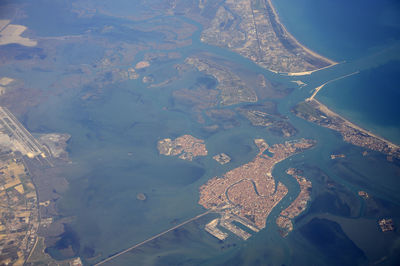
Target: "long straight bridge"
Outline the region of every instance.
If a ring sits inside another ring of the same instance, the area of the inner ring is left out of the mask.
[[[101,265],[114,259],[124,254],[137,248],[141,246],[170,232],[189,223],[198,219],[208,214],[214,210],[209,210],[205,212],[187,220],[169,229],[149,238],[150,239],[145,240],[126,249],[95,264],[95,266]]]

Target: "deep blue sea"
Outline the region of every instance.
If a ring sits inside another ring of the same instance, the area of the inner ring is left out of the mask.
[[[385,0],[381,1],[369,0],[342,1],[288,0],[275,0],[274,3],[282,21],[291,33],[304,44],[314,50],[343,64],[342,69],[348,69],[348,73],[355,71],[361,71],[361,73],[329,84],[321,90],[317,97],[330,108],[352,121],[396,143],[400,143],[400,111],[398,103],[400,92],[398,84],[398,76],[400,72],[400,2],[395,0]],[[342,70],[337,76],[344,75],[346,70]],[[334,69],[331,73],[331,78],[335,77]]]

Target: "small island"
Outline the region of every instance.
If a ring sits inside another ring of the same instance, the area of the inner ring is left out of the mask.
[[[204,143],[204,140],[198,139],[190,135],[184,135],[173,140],[167,138],[159,141],[157,145],[160,154],[168,156],[179,156],[180,159],[191,161],[196,157],[201,156],[207,156],[208,152]]]
[[[221,154],[218,154],[214,156],[213,155],[213,159],[222,165],[229,163],[231,160],[231,159],[228,155],[224,153],[219,153]]]
[[[346,157],[345,154],[331,154],[330,156],[332,160],[334,160],[338,158],[345,158]]]
[[[382,219],[378,221],[380,227],[382,231],[383,232],[394,231],[395,229],[394,223],[392,218],[387,218],[389,219]]]
[[[358,191],[358,195],[365,200],[369,199],[370,196],[369,195],[366,191]]]
[[[142,69],[146,68],[150,66],[150,63],[147,61],[141,61],[139,62],[135,65],[136,70],[137,69]]]
[[[136,196],[137,199],[141,201],[145,201],[147,198],[146,194],[142,193],[138,193]]]

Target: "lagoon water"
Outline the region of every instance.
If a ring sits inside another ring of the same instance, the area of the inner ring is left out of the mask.
[[[395,142],[400,143],[399,129],[400,123],[399,108],[396,103],[400,91],[396,84],[400,61],[392,61],[392,47],[396,51],[399,39],[399,5],[396,0],[368,1],[274,0],[282,21],[293,35],[310,48],[337,61],[347,62],[308,76],[296,78],[309,84],[301,89],[294,86],[291,78],[273,74],[232,52],[204,44],[199,41],[200,28],[193,36],[192,45],[181,50],[183,57],[151,66],[145,73],[151,73],[159,83],[174,74],[172,65],[183,62],[185,56],[198,52],[212,52],[249,73],[259,73],[294,90],[287,98],[275,100],[281,113],[300,131],[293,139],[302,137],[315,139],[319,142],[315,148],[292,157],[276,166],[273,175],[288,187],[289,193],[273,211],[267,221],[267,227],[245,242],[233,236],[221,243],[204,231],[204,225],[216,215],[210,214],[118,258],[109,263],[115,265],[359,265],[380,260],[384,255],[390,258],[383,263],[390,265],[399,260],[399,233],[381,235],[375,221],[379,216],[388,215],[400,218],[399,162],[388,163],[383,155],[372,152],[366,157],[361,156],[363,149],[344,143],[338,134],[293,116],[290,111],[294,105],[309,96],[312,89],[329,80],[359,70],[360,74],[329,84],[318,95],[318,99],[351,120]],[[58,205],[61,217],[75,217],[59,244],[47,249],[56,258],[65,258],[59,251],[68,242],[85,263],[92,264],[205,211],[197,204],[199,187],[211,178],[252,160],[257,151],[252,139],[263,138],[270,144],[286,141],[262,128],[252,127],[249,122],[238,116],[239,126],[212,134],[204,130],[192,117],[190,106],[176,106],[171,97],[173,91],[180,88],[190,88],[206,75],[192,71],[183,79],[161,88],[148,88],[138,80],[109,85],[103,88],[96,98],[85,101],[80,98],[88,92],[97,92],[94,87],[68,88],[61,94],[49,94],[45,104],[31,107],[23,122],[31,132],[65,132],[71,134],[68,150],[72,164],[66,166],[64,172],[70,186]],[[50,24],[56,18],[43,16],[56,8],[67,21],[76,17],[54,3],[44,10],[32,9],[32,15],[19,21],[28,25],[40,36],[77,34],[111,24],[119,28],[119,35],[109,36],[116,39],[144,40],[149,39],[163,41],[160,36],[130,30],[130,21],[100,16],[93,20],[82,19],[85,23]],[[290,167],[300,168],[313,184],[312,202],[307,212],[296,221],[294,231],[286,238],[281,237],[275,224],[276,217],[298,194],[299,188],[295,180],[284,172]],[[158,155],[156,147],[157,141],[162,138],[174,138],[184,134],[191,134],[206,141],[210,156],[191,162]],[[66,64],[100,59],[103,47],[89,45],[82,47],[69,46],[64,52],[76,55],[54,64]],[[379,210],[373,210],[356,195],[358,190],[365,190],[376,199]],[[43,86],[44,91],[63,73],[50,73],[47,81],[32,77],[32,85]],[[223,151],[232,157],[232,163],[221,166],[210,157]],[[329,156],[333,153],[346,153],[346,160],[332,161]],[[370,248],[376,239],[386,244],[376,250]],[[146,193],[146,201],[136,200],[137,193]],[[140,61],[143,54],[139,53],[136,61]],[[357,228],[358,234],[348,234]],[[187,20],[198,27],[197,23]]]

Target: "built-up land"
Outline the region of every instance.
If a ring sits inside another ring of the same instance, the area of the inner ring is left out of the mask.
[[[293,168],[287,169],[287,173],[295,178],[300,187],[300,192],[296,198],[287,208],[282,211],[276,221],[277,225],[281,228],[281,233],[284,237],[293,230],[293,226],[292,219],[302,213],[307,207],[308,202],[311,200],[311,191],[312,185],[311,181],[307,180],[305,177],[298,175],[298,170]]]
[[[67,135],[54,134],[42,135],[41,140],[46,143],[46,146],[41,143],[33,137],[30,133],[6,107],[0,107],[0,265],[28,265],[46,262],[45,264],[54,263],[53,259],[44,253],[45,246],[43,243],[43,238],[38,237],[38,232],[39,228],[49,226],[54,219],[50,218],[42,219],[40,215],[39,209],[48,207],[49,201],[40,202],[36,187],[32,180],[32,175],[29,170],[28,163],[48,167],[52,167],[51,156],[61,157],[64,152],[63,145],[59,146],[60,140],[68,139]],[[69,265],[69,261],[64,261],[57,264],[64,265]],[[73,261],[80,262],[79,258]]]
[[[252,231],[257,232],[266,226],[266,220],[274,207],[284,198],[288,191],[285,185],[280,182],[276,182],[272,174],[272,169],[276,164],[292,155],[312,147],[315,143],[311,140],[302,139],[297,141],[289,141],[282,144],[277,144],[270,146],[262,139],[256,139],[255,142],[259,150],[257,156],[250,162],[232,170],[226,173],[221,177],[215,177],[209,180],[207,183],[200,187],[200,197],[199,204],[207,209],[220,214],[221,217],[212,221],[206,225],[206,231],[223,241],[228,235],[217,227],[221,227],[230,232],[245,240],[249,238],[251,234],[234,224],[240,223]],[[301,206],[305,198],[301,194],[300,199],[294,202],[296,207]],[[297,213],[292,211],[292,209],[288,209],[287,214],[294,217]],[[303,183],[303,179],[299,178],[299,182]]]
[[[250,59],[265,68],[275,72],[283,72],[292,75],[302,75],[309,74],[313,71],[333,65],[335,62],[319,55],[300,44],[286,29],[279,20],[276,12],[270,0],[228,0],[222,5],[218,9],[216,14],[209,26],[202,33],[201,40],[207,43],[227,48],[240,54]]]
[[[326,127],[339,132],[342,135],[344,140],[354,145],[366,148],[383,153],[389,156],[392,156],[396,158],[400,158],[400,147],[368,131],[357,126],[329,109],[314,98],[309,98],[308,100],[297,105],[293,110],[296,115],[304,119],[317,124],[321,126]]]
[[[208,152],[205,145],[203,140],[194,137],[190,135],[184,135],[173,140],[167,138],[159,141],[157,145],[160,154],[168,156],[179,156],[180,159],[192,161],[195,157],[202,156],[206,156]]]

